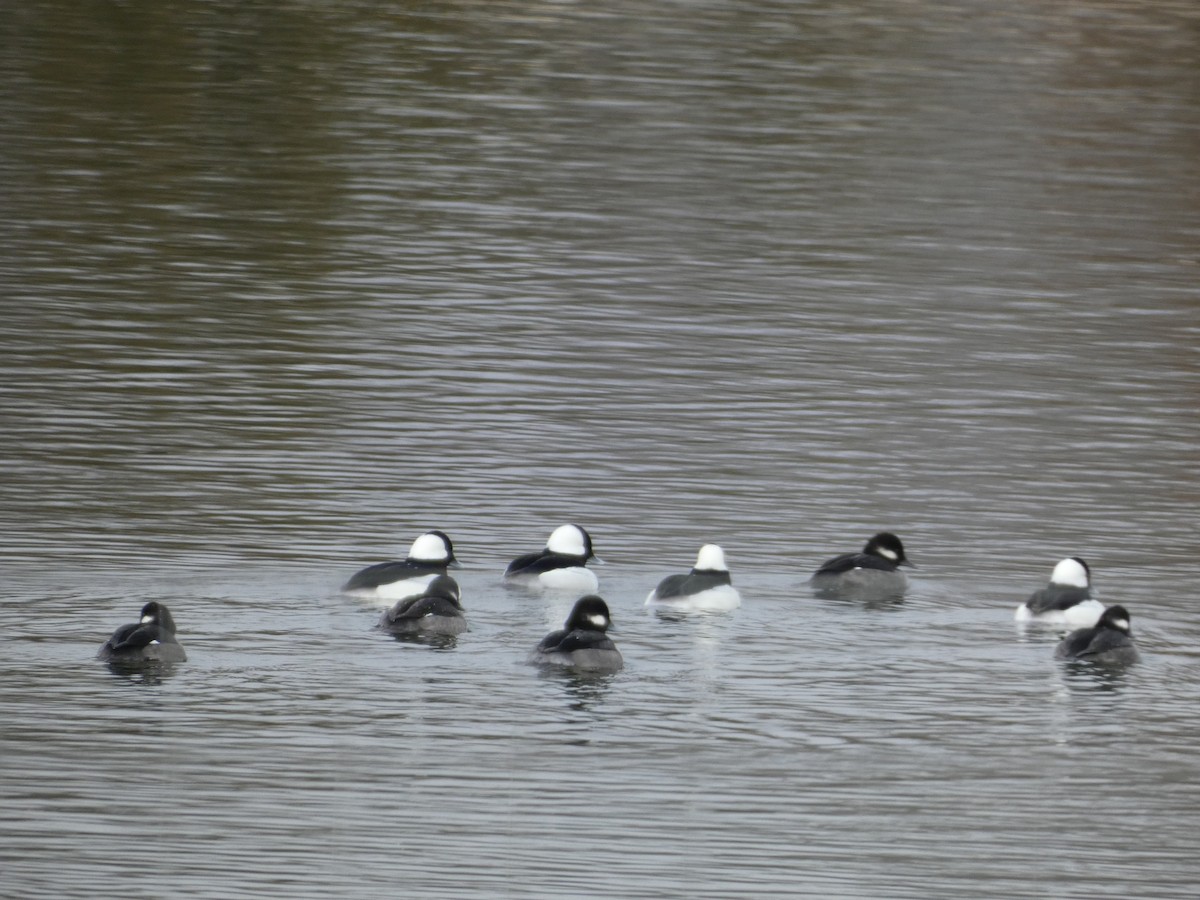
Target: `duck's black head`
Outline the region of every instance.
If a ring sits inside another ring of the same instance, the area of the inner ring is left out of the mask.
[[[1131,618],[1127,610],[1122,605],[1114,605],[1106,608],[1097,623],[1097,627],[1108,628],[1127,634],[1131,634]]]
[[[151,601],[142,608],[140,620],[142,624],[156,624],[161,628],[172,633],[176,631],[175,623],[166,605],[156,601]]]
[[[435,597],[446,600],[459,609],[463,609],[461,602],[461,592],[458,584],[451,576],[443,574],[435,577],[428,585],[425,590],[425,595]]]
[[[587,595],[576,602],[566,622],[567,631],[578,629],[605,632],[610,626],[612,622],[608,606],[604,600],[597,595]]]
[[[881,532],[873,536],[864,547],[864,553],[882,558],[898,566],[904,566],[915,567],[906,557],[902,541],[892,532]]]

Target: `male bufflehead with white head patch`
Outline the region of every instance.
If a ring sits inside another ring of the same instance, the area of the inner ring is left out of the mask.
[[[364,568],[349,579],[342,587],[342,591],[389,602],[421,594],[438,575],[445,575],[448,568],[462,568],[454,554],[452,542],[446,534],[438,530],[431,530],[418,537],[413,543],[405,560],[381,563]]]
[[[1016,608],[1015,619],[1019,622],[1034,622],[1076,628],[1083,628],[1095,625],[1104,611],[1103,603],[1093,597],[1090,584],[1090,569],[1085,561],[1077,556],[1060,560],[1052,572],[1048,586],[1032,594],[1027,601]]]
[[[559,593],[593,594],[598,588],[598,580],[594,572],[585,567],[589,560],[601,562],[595,555],[590,534],[577,524],[561,525],[553,531],[544,550],[518,557],[509,564],[504,574],[505,580]]]
[[[689,573],[672,575],[662,580],[646,599],[645,605],[687,611],[729,611],[741,605],[740,593],[733,587],[731,577],[726,565],[722,548],[714,544],[705,544],[699,551],[695,565]]]

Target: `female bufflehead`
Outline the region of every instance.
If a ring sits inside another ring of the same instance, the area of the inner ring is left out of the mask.
[[[445,575],[448,568],[462,568],[454,554],[452,542],[446,534],[438,530],[432,530],[420,536],[414,541],[405,560],[376,564],[359,571],[342,586],[341,590],[385,601],[392,601],[421,594],[438,575]]]
[[[587,595],[576,602],[562,629],[552,632],[542,639],[531,655],[530,661],[537,664],[563,666],[589,670],[614,671],[622,667],[623,659],[615,645],[605,633],[611,622],[609,610],[604,600],[597,595]]]
[[[825,594],[857,596],[901,594],[908,586],[907,576],[898,568],[904,566],[915,567],[907,558],[901,541],[894,533],[882,532],[873,536],[866,544],[861,552],[844,554],[827,561],[814,574],[809,583],[818,591]]]
[[[695,565],[689,573],[672,575],[662,580],[648,596],[645,602],[645,606],[658,606],[681,610],[729,611],[740,606],[741,600],[739,593],[733,586],[730,574],[726,566],[722,548],[714,544],[705,544],[699,551]]]
[[[1017,608],[1014,619],[1019,622],[1036,621],[1052,625],[1063,625],[1074,628],[1083,628],[1095,626],[1104,611],[1103,603],[1093,597],[1090,586],[1090,569],[1083,559],[1076,557],[1062,559],[1054,568],[1048,586],[1032,594],[1028,600]]]
[[[99,651],[98,658],[113,663],[125,664],[164,663],[184,662],[187,658],[185,651],[177,641],[175,634],[175,624],[166,605],[158,602],[149,602],[142,608],[140,622],[124,625],[117,629]]]
[[[602,561],[594,554],[590,535],[581,526],[570,524],[557,527],[549,538],[544,550],[518,557],[509,564],[504,575],[507,580],[557,592],[583,594],[595,592],[598,588],[598,580],[594,572],[585,567],[588,560]]]
[[[1104,610],[1095,626],[1083,628],[1073,631],[1060,642],[1055,651],[1056,658],[1122,664],[1137,662],[1139,655],[1131,636],[1130,615],[1121,605],[1114,605]]]
[[[422,594],[398,601],[390,610],[384,612],[378,624],[379,628],[395,634],[410,635],[420,634],[431,635],[457,635],[467,630],[459,586],[453,578],[445,574],[436,576]]]

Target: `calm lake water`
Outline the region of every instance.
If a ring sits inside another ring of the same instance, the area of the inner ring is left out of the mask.
[[[1200,889],[1200,644],[1197,450],[1200,440],[1200,7],[1179,2],[551,2],[87,4],[33,0],[0,15],[0,430],[0,895],[15,897],[1194,897]],[[537,672],[524,655],[571,605],[504,587],[499,573],[568,520],[592,531],[625,670],[599,678]],[[443,649],[403,643],[372,630],[378,612],[336,590],[360,566],[402,556],[418,533],[436,526],[454,537],[471,631]],[[1011,613],[1065,555],[1087,558],[1102,598],[1128,606],[1144,661],[1122,672],[1070,668],[1052,659],[1056,632],[1016,630]],[[899,532],[918,568],[903,602],[880,605],[819,600],[804,583],[816,565],[885,528]],[[701,543],[721,543],[745,603],[732,614],[674,619],[646,613],[641,602],[660,577],[689,568]],[[93,658],[102,641],[152,598],[170,605],[190,661],[160,674],[116,675]]]

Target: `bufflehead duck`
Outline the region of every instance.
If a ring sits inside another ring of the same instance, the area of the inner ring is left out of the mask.
[[[581,594],[594,593],[598,588],[598,580],[594,572],[585,567],[589,560],[602,561],[594,555],[591,537],[581,526],[569,524],[560,526],[551,533],[544,550],[518,557],[509,564],[505,572],[505,579],[551,591]]]
[[[431,530],[418,537],[413,543],[405,560],[375,564],[359,571],[342,586],[341,590],[385,601],[392,601],[422,594],[437,575],[445,575],[448,568],[462,568],[455,557],[452,542],[446,534],[438,530]]]
[[[907,559],[901,540],[891,532],[880,532],[870,538],[861,552],[844,554],[827,561],[814,574],[809,583],[819,592],[830,595],[856,596],[900,595],[908,586],[907,576],[898,568],[902,566],[916,567]]]
[[[1090,585],[1090,570],[1083,558],[1071,557],[1060,561],[1052,572],[1048,586],[1032,594],[1028,600],[1017,608],[1014,619],[1019,622],[1036,621],[1052,625],[1063,625],[1074,628],[1083,628],[1095,626],[1104,611],[1104,605],[1092,596]]]
[[[467,630],[459,586],[453,578],[445,574],[436,576],[422,594],[398,601],[390,610],[384,612],[378,624],[379,628],[399,635],[457,635]]]
[[[1119,604],[1105,609],[1095,626],[1078,629],[1067,635],[1058,645],[1055,652],[1056,658],[1122,664],[1137,662],[1139,655],[1132,639],[1129,613]]]
[[[612,622],[606,602],[597,595],[587,595],[576,602],[562,629],[552,632],[542,639],[531,655],[530,661],[537,664],[563,666],[589,670],[614,671],[622,667],[623,659],[615,645],[605,632]]]
[[[185,651],[177,641],[175,634],[175,624],[165,604],[151,601],[143,606],[139,622],[124,625],[117,629],[99,651],[98,658],[113,663],[125,664],[164,663],[184,662],[187,658]]]
[[[645,602],[645,606],[659,606],[679,610],[729,611],[740,606],[741,600],[739,593],[732,585],[731,577],[726,565],[722,548],[714,544],[705,544],[699,551],[695,565],[689,573],[672,575],[662,580],[648,596]]]

